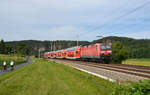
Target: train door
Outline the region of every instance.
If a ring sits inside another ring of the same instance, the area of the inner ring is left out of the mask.
[[[78,47],[75,49],[75,56],[76,58],[80,58],[81,54],[80,53],[80,49],[82,48]]]

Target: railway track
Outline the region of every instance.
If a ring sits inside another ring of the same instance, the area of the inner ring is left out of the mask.
[[[149,79],[150,79],[150,67],[140,66],[131,65],[119,64],[103,64],[91,62],[76,61],[71,60],[57,59],[53,59],[51,60],[56,61],[63,62],[61,61],[65,62],[77,64],[88,66],[99,68],[108,70],[113,71],[114,71],[118,72],[132,75],[142,77]]]
[[[113,64],[114,65],[108,64],[96,64],[94,65],[99,65],[113,68],[124,69],[126,70],[140,72],[150,74],[150,70],[141,68],[139,68],[133,67],[135,68],[128,66],[120,65],[120,66]],[[93,63],[92,62],[92,64],[93,64]]]

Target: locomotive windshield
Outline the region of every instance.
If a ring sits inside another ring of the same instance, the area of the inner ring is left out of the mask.
[[[104,49],[111,49],[111,46],[107,45],[105,46],[103,45],[99,48]]]

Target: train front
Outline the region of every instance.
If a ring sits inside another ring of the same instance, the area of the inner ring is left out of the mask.
[[[110,44],[101,44],[100,47],[100,55],[104,63],[108,64],[111,60],[112,58],[112,45]]]

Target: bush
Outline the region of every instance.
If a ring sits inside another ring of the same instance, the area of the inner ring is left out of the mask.
[[[117,42],[113,44],[112,47],[112,51],[113,55],[112,53],[112,59],[114,63],[117,63],[121,64],[122,62],[123,61],[127,59],[129,55],[129,53],[127,49],[124,45],[119,42]]]
[[[112,95],[150,95],[150,80],[143,80],[145,81],[141,81],[138,83],[132,83],[129,85],[121,85],[117,87]]]

